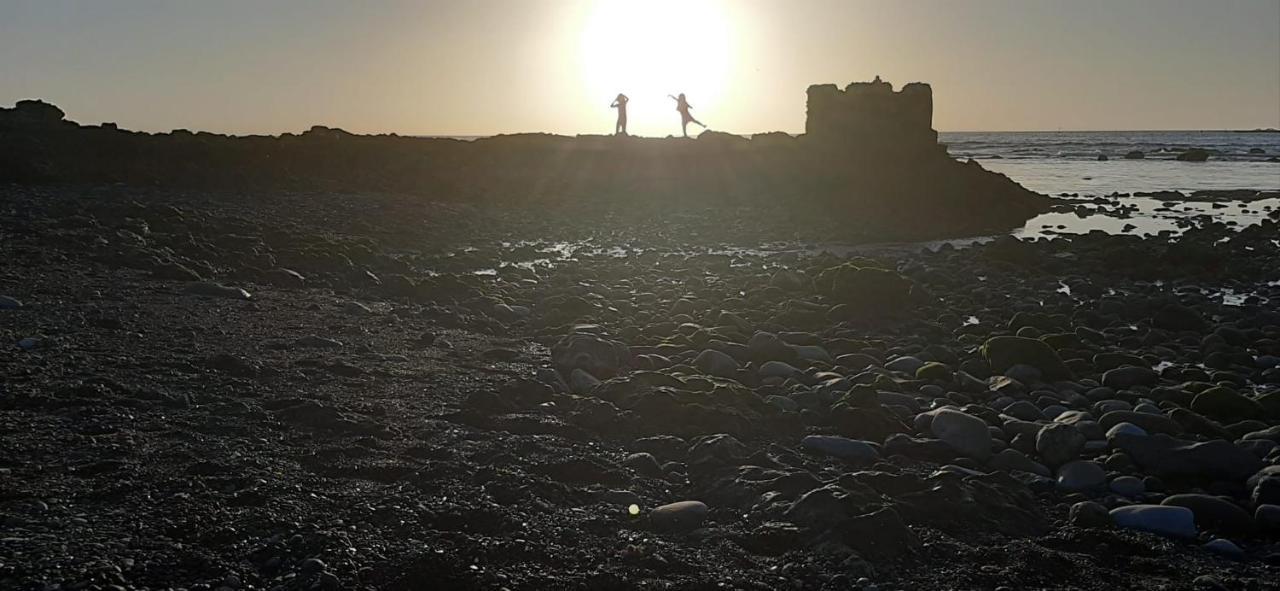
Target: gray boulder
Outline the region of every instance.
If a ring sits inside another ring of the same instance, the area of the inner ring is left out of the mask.
[[[1057,476],[1057,484],[1060,489],[1073,492],[1097,489],[1106,483],[1106,474],[1101,465],[1091,461],[1076,460],[1065,464],[1058,469]]]
[[[806,449],[814,452],[836,457],[844,460],[860,462],[869,462],[879,459],[880,455],[876,445],[869,442],[837,436],[817,435],[812,435],[802,438],[801,445]]]
[[[964,455],[979,460],[985,460],[991,456],[992,437],[986,422],[981,419],[957,410],[944,408],[933,412],[933,417],[930,427],[934,435]]]
[[[1112,446],[1127,453],[1137,465],[1158,476],[1167,477],[1189,477],[1243,481],[1262,468],[1262,461],[1249,452],[1225,440],[1215,440],[1199,443],[1183,441],[1162,434],[1142,436],[1119,432],[1109,440]]]
[[[701,352],[694,361],[694,365],[703,372],[709,375],[725,378],[734,378],[738,370],[738,364],[731,356],[723,352],[711,349],[708,349]]]
[[[1102,382],[1104,386],[1116,389],[1126,389],[1135,386],[1149,386],[1154,384],[1158,381],[1159,377],[1155,371],[1148,367],[1124,366],[1104,372]]]
[[[1051,476],[1050,470],[1045,466],[1031,459],[1021,452],[1011,448],[1006,448],[995,454],[988,463],[989,467],[1007,471],[1019,471],[1032,473],[1046,478]]]
[[[649,515],[650,521],[655,528],[662,531],[684,531],[699,527],[705,520],[709,510],[706,504],[698,501],[681,501],[660,506],[652,510]]]
[[[552,363],[563,376],[571,376],[574,369],[581,369],[597,378],[606,379],[617,375],[620,369],[628,365],[630,361],[630,350],[625,344],[588,333],[573,333],[563,338],[551,348]]]
[[[1167,506],[1185,507],[1193,512],[1197,526],[1205,530],[1229,534],[1248,534],[1253,532],[1255,528],[1252,516],[1242,508],[1231,502],[1214,496],[1203,494],[1176,494],[1165,498],[1160,504]]]
[[[1086,443],[1086,437],[1077,429],[1071,425],[1055,422],[1044,426],[1038,433],[1035,440],[1036,451],[1049,466],[1059,466],[1078,458]]]
[[[1173,538],[1194,538],[1197,534],[1193,511],[1184,507],[1157,505],[1131,505],[1112,509],[1110,513],[1115,524],[1121,528],[1142,531]]]
[[[994,373],[1001,374],[1010,368],[1019,364],[1032,366],[1040,370],[1045,379],[1052,380],[1072,379],[1073,374],[1051,346],[1041,340],[1014,336],[998,336],[987,340],[981,348],[982,355],[987,361]]]
[[[1117,410],[1104,413],[1099,419],[1099,423],[1103,429],[1108,430],[1121,423],[1130,423],[1140,428],[1147,433],[1177,435],[1182,434],[1184,430],[1177,422],[1165,415],[1157,415],[1132,411]]]

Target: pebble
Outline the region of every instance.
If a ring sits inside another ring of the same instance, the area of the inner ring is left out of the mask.
[[[1242,560],[1245,556],[1244,551],[1237,545],[1229,540],[1221,538],[1216,538],[1205,544],[1203,548],[1213,553],[1218,554],[1233,560]]]
[[[1024,384],[1035,384],[1041,381],[1043,375],[1040,369],[1030,365],[1022,364],[1015,364],[1004,371],[1003,375]]]
[[[1163,415],[1163,411],[1158,406],[1148,403],[1143,403],[1135,406],[1133,410],[1141,413],[1157,415]]]
[[[845,437],[821,435],[811,435],[803,438],[800,443],[805,449],[832,456],[849,461],[862,462],[870,462],[879,459],[880,455],[876,445],[866,441],[850,439]]]
[[[916,379],[943,382],[950,382],[953,377],[953,373],[950,367],[944,364],[937,362],[929,362],[918,368],[914,373]]]
[[[1194,538],[1197,533],[1194,516],[1191,510],[1184,507],[1142,504],[1119,507],[1111,510],[1110,514],[1116,525],[1122,528],[1148,532],[1163,536],[1177,538]]]
[[[1117,477],[1110,482],[1109,487],[1111,491],[1121,496],[1129,498],[1136,498],[1145,493],[1146,489],[1145,485],[1142,480],[1133,476],[1126,475]]]
[[[637,494],[631,491],[618,489],[620,490],[607,490],[600,493],[599,496],[600,500],[606,503],[626,506],[640,503],[641,499]]]
[[[1059,422],[1047,424],[1037,433],[1035,443],[1037,453],[1049,466],[1059,466],[1078,458],[1086,443],[1086,437],[1074,426]]]
[[[652,454],[645,452],[637,452],[626,457],[623,461],[623,465],[628,467],[643,475],[659,477],[664,474],[660,464]]]
[[[650,520],[656,529],[664,531],[685,531],[699,527],[705,520],[709,509],[707,505],[699,501],[688,500],[668,504],[657,507],[650,512]]]
[[[1091,461],[1077,460],[1063,465],[1057,471],[1057,486],[1061,489],[1074,492],[1094,489],[1103,485],[1106,481],[1106,474],[1101,465]]]
[[[1017,401],[1003,409],[1003,414],[1025,421],[1034,421],[1042,419],[1047,416],[1030,401]]]
[[[1106,433],[1106,437],[1109,441],[1118,434],[1125,433],[1137,436],[1148,436],[1147,432],[1138,426],[1128,422],[1121,422],[1110,428]]]
[[[1280,505],[1262,504],[1257,507],[1254,516],[1255,521],[1259,528],[1265,532],[1276,533],[1280,533]]]
[[[802,371],[793,366],[781,361],[769,361],[762,364],[758,370],[759,376],[763,378],[790,378],[800,375],[804,375]]]
[[[1151,385],[1156,383],[1160,377],[1155,371],[1147,367],[1126,366],[1110,370],[1103,374],[1102,382],[1104,386],[1116,389],[1128,389],[1140,385]]]
[[[792,348],[800,359],[808,361],[818,361],[829,364],[834,363],[834,359],[827,350],[820,346],[814,345],[794,345]]]
[[[571,392],[578,394],[587,394],[594,388],[601,383],[601,381],[583,369],[578,368],[573,370],[570,375],[569,384]]]
[[[1053,474],[1047,467],[1031,459],[1021,452],[1010,447],[1002,450],[989,460],[988,465],[994,468],[1009,471],[1019,471],[1032,473],[1045,477],[1049,477]]]
[[[307,558],[299,563],[299,570],[305,573],[320,572],[326,570],[326,564],[321,560],[317,558]]]
[[[308,335],[295,340],[294,345],[298,347],[315,348],[340,348],[344,345],[339,341],[314,335]]]
[[[902,356],[896,358],[885,364],[885,368],[891,371],[901,372],[913,375],[921,368],[925,365],[925,362],[918,358],[911,356]]]
[[[1090,501],[1081,501],[1072,505],[1069,511],[1069,521],[1073,526],[1090,528],[1099,527],[1109,527],[1113,525],[1112,517],[1104,506],[1096,502]]]
[[[694,365],[700,370],[709,375],[726,378],[732,378],[736,375],[739,368],[737,362],[729,355],[723,352],[711,349],[706,349],[700,353],[694,361]]]
[[[1162,435],[1138,436],[1121,433],[1109,440],[1113,449],[1123,450],[1139,466],[1151,474],[1164,477],[1188,477],[1239,480],[1247,478],[1262,467],[1261,459],[1228,441],[1219,439],[1196,443],[1181,440]]]
[[[1209,591],[1227,591],[1230,589],[1219,579],[1211,575],[1202,575],[1195,578],[1192,582],[1194,588],[1198,590]]]
[[[795,412],[800,410],[799,404],[795,401],[785,396],[777,395],[770,395],[765,397],[764,401],[784,411]]]
[[[992,437],[986,421],[957,410],[941,409],[933,412],[931,427],[933,434],[964,455],[979,460],[985,460],[991,455]]]
[[[1252,533],[1255,527],[1252,516],[1242,508],[1234,503],[1212,495],[1188,493],[1172,495],[1162,500],[1161,505],[1170,506],[1185,507],[1193,512],[1197,526],[1204,530],[1243,534]]]
[[[372,309],[362,303],[354,301],[347,301],[342,303],[341,308],[340,308],[342,312],[350,315],[365,315],[372,314]]]
[[[250,293],[243,289],[209,282],[194,282],[187,285],[185,292],[195,295],[231,299],[248,300],[252,297]]]
[[[317,582],[320,589],[324,591],[335,591],[341,588],[341,582],[335,574],[328,572],[322,572],[319,577]]]

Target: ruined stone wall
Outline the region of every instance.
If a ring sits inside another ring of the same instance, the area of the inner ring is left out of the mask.
[[[926,83],[910,83],[895,93],[892,84],[878,80],[870,82],[853,82],[843,90],[832,84],[809,86],[807,93],[806,135],[820,140],[874,147],[927,150],[937,149],[937,132],[932,129],[932,88]]]

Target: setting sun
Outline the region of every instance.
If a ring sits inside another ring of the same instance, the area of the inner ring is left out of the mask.
[[[605,107],[620,92],[630,96],[629,116],[631,134],[663,136],[678,133],[678,117],[674,111],[675,103],[667,96],[685,92],[696,113],[706,116],[708,126],[715,127],[714,111],[722,100],[728,76],[733,38],[731,22],[722,2],[715,0],[601,0],[590,8],[581,33],[580,68],[583,92]]]

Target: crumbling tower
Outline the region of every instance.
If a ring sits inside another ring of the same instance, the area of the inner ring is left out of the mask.
[[[932,129],[932,88],[926,83],[909,83],[896,93],[890,83],[877,80],[851,83],[843,90],[832,84],[810,86],[807,91],[806,135],[823,143],[844,144],[856,147],[879,148],[890,151],[929,151],[941,149],[937,142],[937,132]]]

